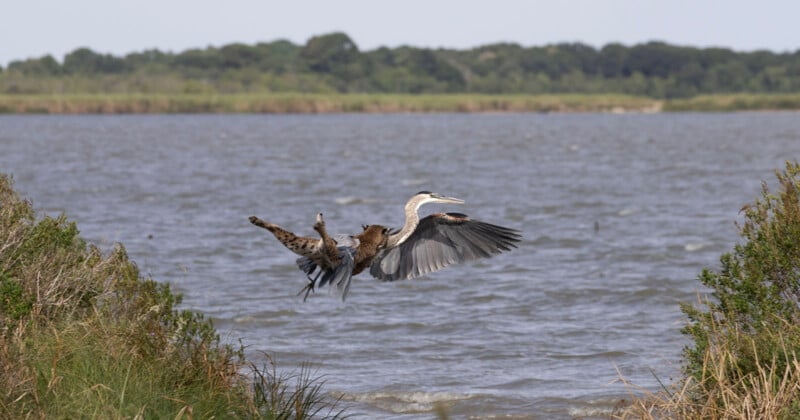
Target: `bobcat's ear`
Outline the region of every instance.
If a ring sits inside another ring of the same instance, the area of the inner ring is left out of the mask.
[[[365,224],[362,224],[362,228],[365,232],[367,230],[369,226]]]
[[[391,229],[389,228],[384,228],[382,231],[383,234],[389,234]]]

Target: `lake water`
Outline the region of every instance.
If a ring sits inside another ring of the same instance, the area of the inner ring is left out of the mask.
[[[327,392],[344,394],[343,403],[355,418],[430,418],[436,403],[445,404],[456,418],[559,418],[604,416],[631,391],[616,381],[620,376],[649,390],[678,377],[685,338],[678,332],[684,322],[678,303],[694,301],[701,285],[695,279],[703,267],[717,267],[719,255],[732,249],[738,238],[734,224],[741,206],[759,196],[761,180],[771,181],[787,160],[800,159],[800,115],[793,113],[747,113],[743,114],[570,115],[508,114],[495,115],[153,116],[0,116],[0,171],[14,175],[16,188],[51,216],[63,212],[78,223],[84,237],[106,249],[121,241],[144,272],[184,293],[184,305],[210,315],[226,341],[242,340],[256,361],[267,351],[287,373],[307,361],[325,378]],[[421,189],[466,199],[466,206],[425,206],[422,213],[446,210],[522,230],[524,238],[517,249],[491,259],[452,267],[415,280],[386,283],[359,274],[344,305],[322,290],[304,302],[295,294],[307,283],[290,253],[265,231],[247,222],[251,214],[309,236],[316,212],[323,211],[330,231],[355,234],[365,222],[401,227],[405,200]]]

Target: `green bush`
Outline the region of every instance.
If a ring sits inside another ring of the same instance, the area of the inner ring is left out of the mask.
[[[694,342],[685,349],[685,373],[699,385],[693,392],[695,401],[705,401],[717,386],[718,378],[725,377],[727,384],[735,384],[737,392],[746,393],[767,368],[776,378],[784,378],[787,371],[797,367],[797,354],[800,349],[800,231],[800,164],[787,162],[785,170],[777,173],[778,189],[773,193],[764,182],[760,199],[743,208],[744,220],[739,229],[743,242],[735,246],[733,252],[722,255],[720,270],[704,270],[698,278],[710,291],[710,298],[697,305],[683,305],[682,309],[691,321],[684,331]],[[800,415],[800,397],[796,397],[781,407],[782,416]],[[730,354],[730,363],[719,364],[709,363],[710,354]],[[718,371],[723,364],[725,372]]]
[[[0,272],[0,312],[12,320],[17,321],[30,313],[33,302],[33,298],[26,295],[22,286],[19,281],[10,277],[3,272]]]

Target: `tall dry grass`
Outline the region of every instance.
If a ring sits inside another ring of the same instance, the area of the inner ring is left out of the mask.
[[[708,348],[704,354],[702,370],[705,374],[698,379],[689,375],[676,384],[656,392],[642,389],[622,379],[635,394],[631,404],[614,417],[621,419],[689,419],[734,420],[793,419],[800,418],[800,362],[793,352],[787,351],[783,360],[773,358],[766,365],[760,361],[756,344],[753,340],[736,333],[725,332],[725,339]],[[756,362],[755,370],[744,372],[741,366],[741,355],[734,351],[744,344],[749,345]],[[724,328],[716,324],[719,333]]]

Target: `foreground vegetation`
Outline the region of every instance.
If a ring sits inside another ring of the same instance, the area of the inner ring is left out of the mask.
[[[64,217],[36,219],[30,203],[19,197],[7,176],[0,174],[0,418],[279,418],[308,418],[320,414],[337,418],[341,413],[321,394],[321,383],[304,369],[297,375],[281,375],[273,367],[257,367],[244,359],[243,348],[222,344],[212,324],[199,313],[178,309],[180,298],[165,284],[143,277],[120,244],[108,256],[81,240],[75,224]]]
[[[766,51],[738,52],[723,48],[695,48],[652,42],[630,46],[614,43],[598,48],[579,43],[565,43],[527,47],[511,43],[491,44],[464,50],[419,48],[407,46],[362,51],[346,33],[337,32],[312,37],[303,46],[282,40],[251,45],[235,44],[172,53],[153,49],[120,56],[99,53],[86,48],[77,48],[59,60],[49,55],[35,58],[21,57],[0,71],[0,94],[57,94],[74,93],[135,94],[171,94],[196,93],[212,94],[292,92],[296,93],[493,94],[620,94],[662,99],[685,98],[710,94],[757,93],[800,93],[800,51],[781,53]]]
[[[718,271],[704,270],[698,278],[711,292],[710,296],[702,299],[695,305],[683,305],[683,311],[690,321],[684,331],[694,343],[685,349],[685,379],[672,389],[649,395],[635,402],[622,417],[629,418],[774,419],[800,419],[800,307],[800,178],[800,164],[787,162],[786,170],[777,174],[778,190],[772,193],[764,184],[761,198],[744,209],[745,219],[739,229],[743,242],[721,257],[721,267]]]

